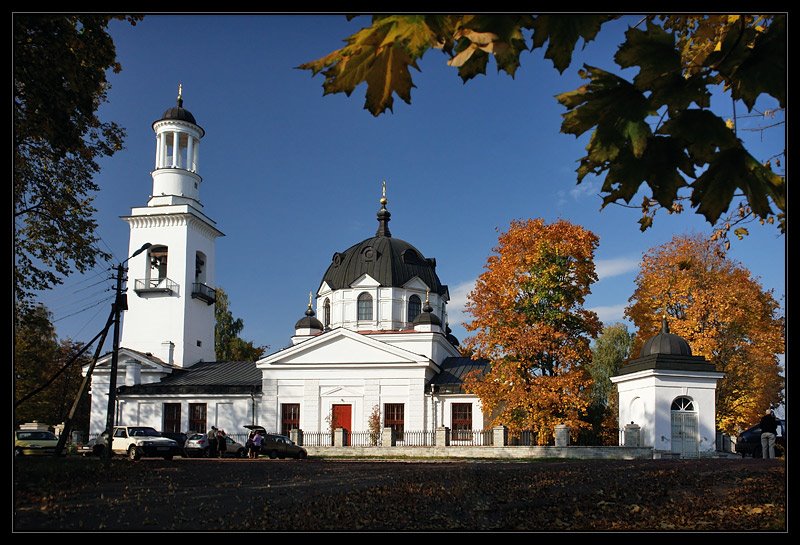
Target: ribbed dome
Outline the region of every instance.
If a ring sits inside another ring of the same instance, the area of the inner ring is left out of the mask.
[[[639,356],[640,358],[655,354],[691,356],[692,352],[688,342],[681,337],[670,333],[666,317],[662,317],[662,329],[658,334],[646,342],[642,348]]]
[[[435,271],[436,260],[424,258],[421,252],[408,242],[392,237],[388,228],[389,214],[384,205],[378,213],[379,226],[376,235],[352,246],[343,252],[334,254],[330,265],[324,275],[322,281],[328,284],[333,290],[346,288],[366,273],[385,287],[401,287],[414,277],[418,277],[434,292],[441,295],[446,292],[446,286],[442,285]]]
[[[191,123],[197,125],[197,123],[192,113],[185,109],[181,107],[172,107],[165,111],[162,116],[161,120],[177,120],[186,121]]]

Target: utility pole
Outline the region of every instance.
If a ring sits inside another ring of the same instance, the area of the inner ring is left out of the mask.
[[[121,315],[121,311],[127,309],[127,300],[126,295],[122,293],[122,285],[125,269],[121,262],[117,267],[115,293],[116,291],[115,301],[113,305],[114,322],[113,331],[113,345],[110,369],[108,403],[106,429],[106,439],[107,443],[103,451],[103,454],[106,459],[112,458],[112,452],[113,430],[116,411],[116,390],[118,363],[119,339]]]
[[[127,309],[127,297],[123,292],[122,286],[126,271],[125,262],[151,247],[152,243],[145,243],[143,246],[122,262],[118,264],[116,276],[115,299],[112,309],[114,316],[113,345],[110,369],[108,401],[106,428],[106,439],[107,443],[103,451],[104,458],[109,459],[113,456],[112,446],[113,438],[113,430],[116,412],[116,390],[119,350],[119,343],[121,312]]]

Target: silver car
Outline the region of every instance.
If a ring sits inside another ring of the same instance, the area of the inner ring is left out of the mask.
[[[207,434],[203,433],[190,434],[185,443],[184,447],[184,451],[187,457],[208,457],[210,454],[210,446]],[[234,440],[229,436],[225,436],[226,448],[223,456],[228,457],[243,458],[247,456],[247,450],[244,445]]]

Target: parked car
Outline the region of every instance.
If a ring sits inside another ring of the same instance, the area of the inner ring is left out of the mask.
[[[297,445],[288,437],[283,435],[268,433],[262,426],[256,425],[245,425],[244,427],[259,434],[263,437],[260,453],[268,456],[272,459],[278,458],[282,459],[287,457],[301,459],[307,458],[307,450]]]
[[[90,439],[85,443],[77,445],[77,453],[85,457],[102,455],[104,449],[106,444],[105,440],[106,436],[105,431],[100,436]]]
[[[53,455],[59,439],[50,431],[16,430],[15,432],[14,453],[15,457],[33,455]]]
[[[132,460],[138,460],[143,457],[161,457],[170,461],[175,455],[182,455],[183,451],[175,440],[161,436],[159,432],[152,427],[140,426],[115,426],[113,430],[112,450],[114,454],[126,455]],[[104,439],[100,440],[105,444]]]
[[[169,438],[175,440],[180,448],[183,449],[188,436],[186,433],[180,432],[161,432],[161,436]]]
[[[187,439],[184,446],[184,451],[187,457],[208,457],[210,452],[210,446],[207,435],[203,433],[196,433],[190,435]],[[244,445],[234,440],[229,436],[225,436],[226,448],[224,455],[226,457],[232,457],[243,458],[247,456],[247,450]]]
[[[755,458],[762,458],[761,433],[760,423],[748,429],[737,436],[735,447],[735,451],[741,454],[742,457],[751,456]],[[776,439],[775,451],[776,457],[782,457],[786,449],[786,438],[787,436],[785,419],[778,419],[779,424],[778,435]]]

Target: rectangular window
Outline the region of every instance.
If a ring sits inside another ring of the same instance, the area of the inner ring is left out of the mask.
[[[192,431],[200,433],[205,433],[207,430],[207,409],[205,403],[189,403],[189,431]]]
[[[281,404],[281,435],[290,436],[290,430],[295,429],[299,429],[300,405],[292,403]]]
[[[384,427],[389,427],[394,430],[395,438],[399,441],[403,440],[404,428],[404,404],[400,403],[386,403],[384,406]]]
[[[162,431],[168,432],[181,433],[181,403],[163,403],[163,427]]]
[[[472,403],[453,403],[451,407],[452,408],[451,427],[451,440],[471,440],[472,420]]]

